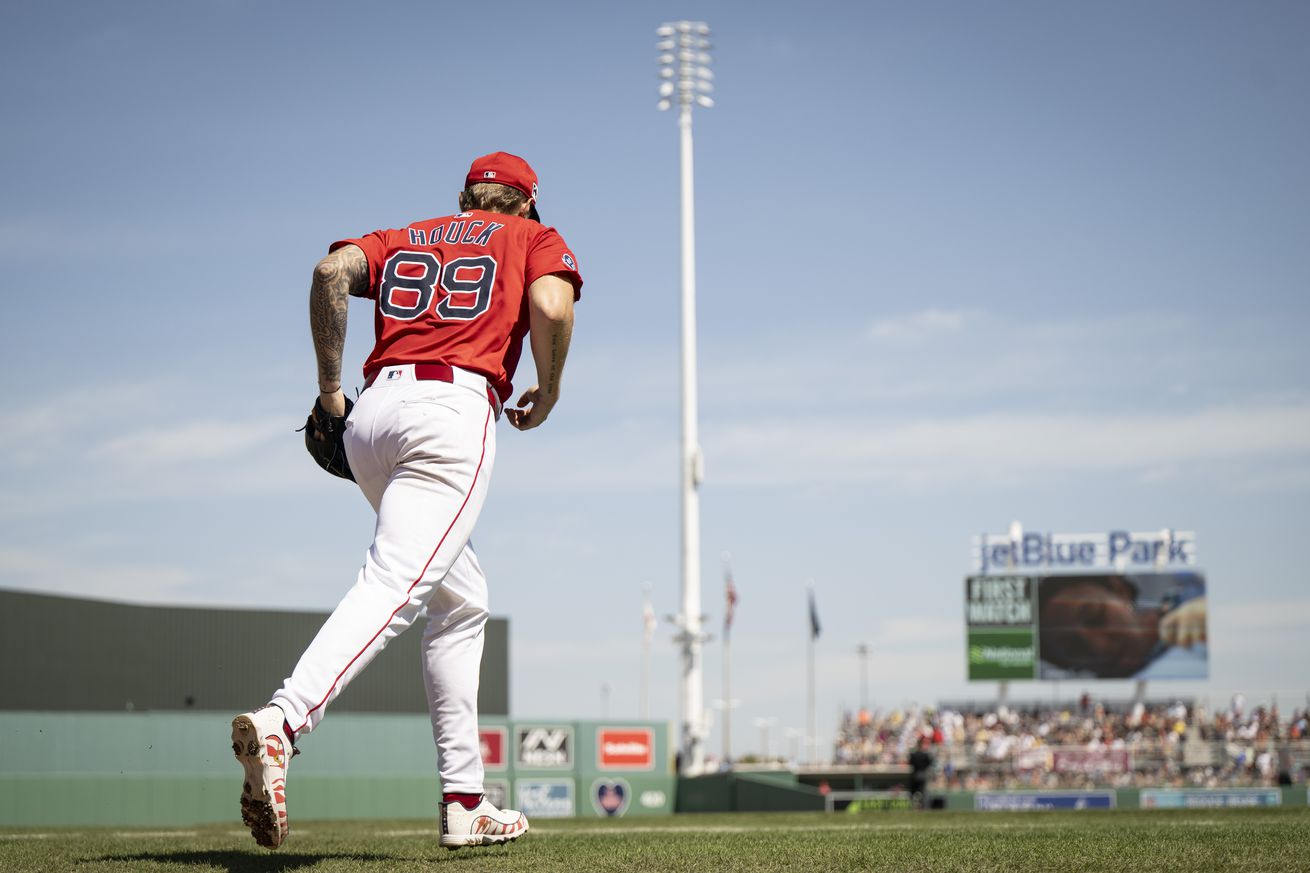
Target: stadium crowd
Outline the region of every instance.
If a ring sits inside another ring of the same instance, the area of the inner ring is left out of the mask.
[[[912,707],[884,712],[863,710],[845,715],[837,733],[834,762],[846,765],[904,764],[922,737],[935,760],[931,788],[935,790],[1172,786],[1181,787],[1264,786],[1306,781],[1310,760],[1310,707],[1299,708],[1283,721],[1276,704],[1249,707],[1242,695],[1236,695],[1227,707],[1211,711],[1191,701],[1099,703],[1086,694],[1066,705],[945,704],[937,708]]]

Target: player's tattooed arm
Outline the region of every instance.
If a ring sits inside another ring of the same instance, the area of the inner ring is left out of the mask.
[[[534,281],[528,291],[531,347],[539,383],[522,395],[514,408],[505,410],[510,422],[516,429],[525,430],[538,426],[547,418],[559,398],[563,367],[569,348],[573,323],[573,306],[574,288],[571,283],[557,275],[546,275]]]
[[[331,253],[320,261],[315,268],[310,293],[310,323],[317,361],[320,399],[326,409],[333,414],[340,414],[344,409],[344,396],[341,392],[341,363],[346,333],[349,296],[361,296],[368,292],[368,260],[357,246],[347,245]]]

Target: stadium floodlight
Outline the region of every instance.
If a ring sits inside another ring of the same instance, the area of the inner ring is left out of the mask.
[[[682,660],[680,760],[683,775],[697,775],[705,771],[705,747],[708,731],[703,695],[703,645],[707,638],[702,628],[698,489],[703,477],[703,462],[698,440],[696,366],[692,106],[711,107],[714,102],[705,93],[712,90],[708,36],[711,30],[705,22],[680,21],[662,24],[656,31],[660,79],[658,107],[664,111],[679,106],[681,173],[681,343],[682,445],[680,478],[682,502],[682,608],[676,620]]]
[[[713,79],[709,68],[712,58],[708,51],[712,45],[706,37],[711,30],[704,22],[681,21],[661,25],[655,32],[661,38],[656,44],[661,77],[665,79],[677,79],[681,85],[677,101],[681,107],[689,107],[698,103],[694,82],[698,79]]]

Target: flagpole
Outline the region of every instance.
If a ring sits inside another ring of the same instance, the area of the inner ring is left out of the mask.
[[[730,639],[725,627],[725,633],[723,647],[723,672],[724,700],[722,737],[723,743],[723,763],[728,766],[731,762],[731,700],[730,657]]]
[[[643,596],[643,639],[640,672],[639,700],[640,718],[644,720],[649,719],[650,689],[650,670],[651,648],[654,626],[654,614],[650,599],[651,585],[645,585]]]
[[[812,634],[807,634],[808,641],[807,648],[807,722],[809,737],[808,742],[811,764],[815,759],[817,752],[817,734],[815,708],[814,639]]]
[[[809,747],[810,763],[816,762],[818,741],[817,732],[815,700],[815,668],[814,645],[816,624],[815,620],[816,612],[813,583],[809,582],[808,587],[807,643],[807,724],[809,736],[807,744]]]
[[[723,725],[722,730],[723,762],[724,766],[731,766],[731,713],[732,707],[730,657],[730,631],[734,601],[732,589],[730,559],[726,552],[723,557],[725,568],[725,604],[723,639]]]

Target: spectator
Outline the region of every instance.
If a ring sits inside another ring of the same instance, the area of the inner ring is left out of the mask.
[[[920,734],[916,750],[909,755],[908,762],[911,768],[910,787],[912,803],[916,809],[922,809],[926,804],[926,792],[929,772],[933,766],[934,760],[928,749],[930,742],[930,737]]]
[[[843,764],[893,765],[910,763],[911,753],[923,748],[939,766],[928,783],[941,789],[1129,787],[1165,786],[1194,787],[1277,785],[1281,772],[1304,781],[1304,764],[1310,758],[1309,711],[1299,708],[1284,722],[1275,707],[1261,705],[1249,710],[1240,696],[1231,705],[1209,715],[1205,709],[1179,700],[1116,705],[1081,699],[1071,706],[910,708],[848,715],[838,729],[834,760]]]

